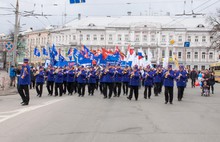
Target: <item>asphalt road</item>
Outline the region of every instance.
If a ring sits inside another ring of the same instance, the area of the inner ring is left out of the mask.
[[[176,90],[175,89],[174,105],[164,104],[164,95],[161,94],[159,97],[152,96],[152,99],[145,100],[143,97],[143,87],[139,93],[139,101],[129,101],[123,95],[119,98],[105,99],[97,92],[92,96],[78,97],[76,94],[72,96],[54,97],[47,96],[46,90],[44,87],[44,94],[42,98],[36,97],[35,89],[31,91],[31,100],[29,106],[20,106],[20,97],[17,95],[0,97],[0,142],[220,142],[220,84],[217,84],[215,94],[210,97],[204,97],[200,96],[201,89],[197,88],[187,88],[182,102],[178,102],[177,99]]]

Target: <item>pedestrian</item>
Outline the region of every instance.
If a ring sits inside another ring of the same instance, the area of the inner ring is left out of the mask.
[[[114,83],[115,81],[114,93],[114,97],[120,97],[121,91],[122,82],[121,84],[122,81],[123,73],[122,74],[123,71],[120,66],[120,64],[118,64],[115,71],[115,78]]]
[[[160,65],[158,65],[156,70],[153,75],[154,90],[155,97],[156,95],[157,97],[159,93],[160,95],[161,89],[162,75],[163,75],[162,70]]]
[[[61,67],[60,67],[56,70],[55,75],[55,97],[58,96],[58,88],[59,90],[59,96],[61,97],[63,94],[63,72]]]
[[[31,80],[30,89],[33,89],[31,88],[35,89],[36,77],[34,74],[36,74],[36,68],[35,70],[32,66],[30,72],[31,76]]]
[[[180,66],[179,69],[179,71],[177,71],[175,77],[176,81],[177,85],[176,83],[178,91],[178,95],[177,95],[178,97],[178,99],[177,97],[178,101],[182,101],[183,96],[185,87],[186,87],[187,79],[187,73],[184,69],[184,66]]]
[[[80,70],[77,75],[78,88],[79,98],[80,96],[84,97],[85,93],[85,87],[87,82],[86,81],[86,74],[87,74],[83,65],[82,67],[81,65]]]
[[[195,88],[195,83],[198,75],[195,69],[193,68],[190,74],[191,82],[191,87],[194,88]]]
[[[76,90],[74,90],[76,84],[75,83],[75,74],[74,67],[70,66],[69,71],[67,73],[67,87],[68,95],[72,95],[74,93],[72,92]]]
[[[150,65],[148,65],[145,70],[143,76],[144,84],[145,88],[144,93],[144,98],[147,99],[147,96],[149,100],[151,96],[151,92],[153,84],[153,74],[154,74],[152,70],[151,72]]]
[[[54,67],[50,66],[49,66],[46,72],[47,80],[47,85],[46,86],[48,91],[48,95],[51,96],[53,95],[54,85],[55,76],[55,72]]]
[[[29,67],[28,62],[29,60],[25,58],[24,61],[24,62],[22,66],[21,72],[19,80],[19,93],[22,99],[22,104],[23,106],[28,105],[29,105],[30,98],[29,95],[29,87],[28,87],[30,84],[31,79],[30,74],[30,65]]]
[[[10,76],[10,87],[14,86],[15,88],[15,83],[16,71],[13,65],[12,65],[10,69],[10,74],[9,72]]]
[[[212,72],[209,79],[210,88],[212,92],[212,94],[214,94],[214,90],[215,80],[215,74],[216,73]]]
[[[163,74],[164,81],[163,84],[165,88],[165,104],[167,104],[169,100],[170,104],[174,104],[172,103],[173,101],[173,94],[174,80],[175,76],[174,75],[174,71],[172,69],[172,65],[168,65],[168,70],[166,70]]]
[[[67,86],[67,75],[68,67],[66,66],[64,66],[63,75],[63,94],[66,94]]]
[[[45,74],[44,69],[41,65],[39,68],[39,72],[38,70],[35,75],[36,77],[36,88],[37,96],[42,97],[43,89],[43,85],[45,80],[44,79]]]
[[[122,79],[123,85],[123,95],[128,95],[129,82],[130,78],[129,77],[130,70],[129,70],[128,66],[126,66],[123,71],[122,73],[123,73]]]
[[[87,76],[88,80],[88,95],[94,96],[92,95],[94,95],[94,91],[96,87],[96,70],[95,72],[94,67],[90,67],[90,69],[88,73],[88,78]]]

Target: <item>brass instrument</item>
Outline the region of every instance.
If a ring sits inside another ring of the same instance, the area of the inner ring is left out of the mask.
[[[80,74],[81,76],[82,71],[79,71],[77,74],[77,76],[78,78]]]
[[[170,71],[167,71],[165,75],[165,79],[166,78],[170,75]]]
[[[134,70],[133,72],[131,72],[130,78],[133,78],[134,74]]]

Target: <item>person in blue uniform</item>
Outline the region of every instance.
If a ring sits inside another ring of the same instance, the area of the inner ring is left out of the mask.
[[[55,73],[54,67],[50,66],[49,65],[47,72],[46,71],[47,81],[47,85],[46,86],[48,91],[48,95],[52,96],[53,94],[54,87]]]
[[[175,76],[177,88],[178,90],[178,101],[182,101],[184,90],[185,86],[186,88],[187,78],[187,73],[184,69],[184,66],[181,65],[179,68],[179,71],[177,71]]]
[[[129,75],[129,71],[130,71],[128,67],[129,66],[126,66],[123,71],[122,73],[123,73],[122,79],[123,85],[123,93],[124,95],[128,95],[129,79],[130,81]]]
[[[103,76],[103,82],[105,83],[104,86],[103,90],[104,98],[104,99],[108,97],[109,99],[112,97],[113,90],[114,88],[113,89],[114,85],[114,71],[115,71],[112,65],[110,64],[107,65],[109,66],[105,68],[103,74],[104,78]],[[108,91],[109,89],[109,93]],[[108,96],[107,95],[108,93]]]
[[[123,71],[120,66],[120,64],[118,64],[115,71],[115,76],[114,83],[115,81],[114,93],[114,97],[120,97],[121,91],[122,82],[123,72],[122,74]]]
[[[74,89],[75,87],[75,74],[74,67],[72,66],[70,66],[70,68],[68,72],[67,73],[67,85],[68,95],[72,95],[74,93],[72,92],[76,90]]]
[[[92,95],[94,95],[94,91],[96,87],[96,70],[95,72],[94,67],[91,67],[88,73],[87,72],[88,82],[88,95],[94,96]]]
[[[158,65],[156,71],[154,71],[153,78],[154,88],[154,92],[155,96],[159,96],[157,95],[160,94],[161,90],[161,86],[162,78],[163,73],[160,65]]]
[[[39,69],[38,73],[37,71],[35,75],[36,77],[36,88],[37,96],[42,97],[43,90],[44,78],[45,74],[44,69],[41,65],[39,68]]]
[[[59,96],[61,97],[63,94],[63,72],[61,67],[57,69],[55,73],[55,96],[58,96],[58,88],[59,90]]]
[[[28,105],[30,100],[29,93],[29,89],[28,85],[29,86],[31,81],[30,70],[30,66],[28,64],[29,60],[25,58],[24,60],[24,64],[22,66],[21,72],[19,80],[19,93],[22,99],[22,104],[23,106]]]
[[[131,100],[133,95],[134,92],[136,102],[138,99],[138,91],[140,83],[141,75],[140,76],[140,71],[138,71],[138,67],[136,64],[133,70],[129,75],[130,77],[130,85],[129,83],[130,89],[130,94],[127,98],[127,99]]]
[[[63,73],[64,74],[63,77],[63,94],[66,94],[67,86],[67,75],[68,67],[64,66]]]
[[[151,92],[153,84],[153,71],[151,71],[149,64],[146,68],[146,70],[144,72],[143,77],[145,89],[144,92],[144,98],[147,99],[147,96],[149,100],[151,96]]]
[[[175,78],[174,71],[172,69],[172,65],[168,65],[168,70],[164,71],[163,76],[163,80],[164,78],[163,84],[165,88],[165,104],[169,103],[167,102],[169,101],[171,105],[173,101],[173,95],[174,79]]]
[[[103,94],[104,95],[103,89],[105,85],[105,84],[104,80],[105,76],[104,72],[105,66],[102,66],[102,67],[99,73],[99,80],[100,84],[99,85],[99,89],[102,95]]]
[[[86,72],[84,66],[82,66],[81,65],[80,70],[77,75],[78,88],[79,98],[80,96],[84,97],[85,93],[85,86],[87,82],[86,81]]]

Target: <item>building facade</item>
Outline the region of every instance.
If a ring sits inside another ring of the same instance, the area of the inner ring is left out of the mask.
[[[118,46],[122,52],[126,53],[128,44],[136,50],[141,48],[147,53],[149,47],[153,55],[152,63],[156,65],[159,61],[161,65],[164,57],[165,59],[165,51],[167,46],[169,50],[170,63],[173,64],[172,58],[175,52],[180,64],[186,65],[189,69],[195,68],[199,70],[209,68],[209,64],[215,62],[219,61],[219,52],[213,49],[209,48],[211,44],[211,32],[212,28],[206,22],[206,17],[185,17],[155,16],[123,16],[121,17],[91,17],[79,18],[68,23],[65,26],[48,30],[35,31],[28,33],[28,44],[33,54],[33,48],[37,46],[42,47],[47,43],[56,45],[56,47],[61,49],[62,55],[67,56],[67,52],[70,47],[80,48],[82,44],[85,45],[91,49],[97,49],[102,48],[111,49],[115,49],[115,46]],[[184,47],[184,42],[190,42],[190,47]],[[174,44],[170,44],[170,40],[174,40]]]

